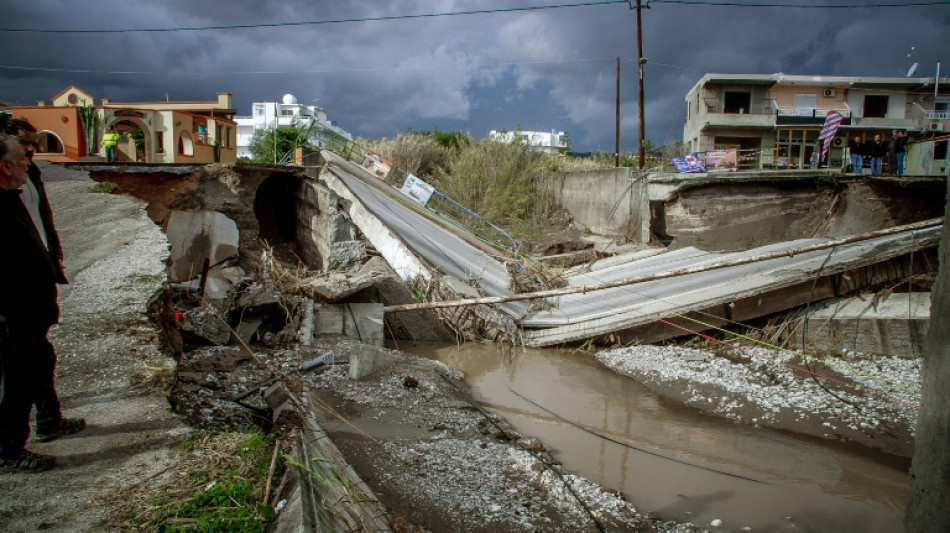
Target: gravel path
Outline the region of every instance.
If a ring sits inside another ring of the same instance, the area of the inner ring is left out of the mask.
[[[172,463],[177,448],[191,430],[171,413],[161,388],[149,385],[155,375],[175,362],[158,352],[155,334],[145,317],[145,303],[163,279],[168,245],[163,233],[145,216],[142,203],[131,198],[91,192],[94,184],[85,174],[43,164],[48,191],[64,245],[70,285],[60,290],[61,322],[49,334],[59,353],[57,380],[66,416],[87,418],[88,427],[83,432],[48,443],[28,442],[29,449],[58,456],[58,467],[40,474],[11,474],[0,476],[0,532],[101,532],[109,511],[102,501],[115,496],[125,486],[163,471]]]

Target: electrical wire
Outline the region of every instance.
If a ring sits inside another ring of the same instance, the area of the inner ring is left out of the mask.
[[[809,4],[775,3],[727,2],[720,2],[712,0],[648,0],[646,5],[655,4],[722,7],[765,8],[825,9],[855,9],[888,8],[927,7],[948,7],[948,2],[935,0],[931,1],[897,2],[874,4],[853,3],[849,4],[821,4],[815,3]]]
[[[0,32],[51,34],[111,34],[134,33],[160,33],[250,29],[257,28],[283,28],[292,27],[392,21],[501,13],[522,12],[619,4],[627,4],[626,0],[600,0],[600,1],[503,8],[415,14],[394,15],[373,17],[358,17],[342,19],[326,19],[310,21],[223,25],[140,28],[75,30],[71,29],[15,28],[0,28]]]

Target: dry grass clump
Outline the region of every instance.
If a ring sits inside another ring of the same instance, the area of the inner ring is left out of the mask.
[[[420,177],[432,175],[437,168],[444,166],[453,154],[454,150],[441,144],[432,136],[419,133],[409,132],[399,134],[393,138],[385,138],[378,140],[359,139],[358,143],[392,161],[395,167],[405,173],[410,173]]]

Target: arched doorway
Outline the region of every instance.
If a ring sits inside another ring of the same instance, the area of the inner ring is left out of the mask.
[[[116,148],[116,162],[147,162],[149,150],[148,144],[150,140],[150,136],[145,127],[136,120],[124,118],[122,118],[112,124],[120,135],[120,141]]]
[[[189,157],[194,156],[194,145],[190,134],[186,131],[182,131],[179,136],[178,143],[177,154],[181,156],[187,156]]]
[[[52,131],[46,130],[41,130],[38,134],[38,141],[35,151],[37,155],[66,155],[65,146],[61,137]]]

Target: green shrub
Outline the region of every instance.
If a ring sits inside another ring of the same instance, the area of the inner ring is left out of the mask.
[[[102,193],[111,194],[119,188],[118,185],[112,182],[102,182],[98,183],[92,187],[91,191],[95,193]]]

